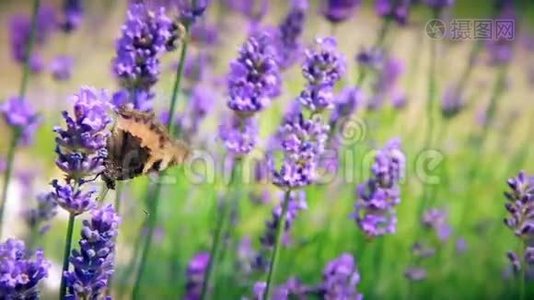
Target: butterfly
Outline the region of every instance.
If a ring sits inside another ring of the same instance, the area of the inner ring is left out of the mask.
[[[189,146],[182,141],[173,139],[167,130],[155,117],[154,113],[143,112],[135,110],[129,106],[122,106],[116,110],[117,115],[116,122],[107,141],[107,157],[104,162],[104,170],[101,175],[104,181],[109,189],[114,189],[116,181],[131,179],[152,172],[157,172],[162,171],[171,166],[181,164],[185,161],[190,152]]]

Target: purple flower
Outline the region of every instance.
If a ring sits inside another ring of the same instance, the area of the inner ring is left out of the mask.
[[[55,193],[41,193],[36,197],[37,203],[36,207],[32,208],[24,212],[24,218],[29,228],[33,231],[37,233],[43,234],[48,230],[50,225],[49,222],[54,218],[57,213],[57,209],[58,203],[54,194]]]
[[[356,61],[363,67],[368,68],[374,70],[380,70],[384,64],[386,60],[386,55],[384,49],[380,48],[372,48],[368,49],[361,49],[359,53],[356,56]]]
[[[416,282],[417,281],[421,281],[427,278],[427,273],[426,269],[418,267],[412,267],[414,268],[410,268],[405,271],[405,276],[408,280]]]
[[[85,192],[79,189],[76,189],[73,185],[67,184],[64,185],[60,184],[58,180],[53,180],[51,184],[54,190],[51,195],[58,205],[70,213],[74,215],[78,215],[90,210],[96,205],[93,195],[96,192],[92,190]]]
[[[447,88],[443,96],[441,107],[441,111],[442,115],[446,118],[452,118],[456,116],[464,108],[465,104],[464,100],[461,94],[461,92],[458,86],[453,86]]]
[[[60,56],[55,57],[50,66],[50,70],[54,79],[58,81],[64,81],[70,79],[72,71],[73,64],[74,62],[72,57],[68,56],[60,55]]]
[[[116,56],[113,60],[113,71],[120,83],[123,89],[127,91],[125,100],[134,103],[134,108],[142,110],[150,110],[152,106],[150,101],[154,95],[150,90],[157,81],[160,71],[160,64],[159,59],[163,52],[174,50],[180,34],[178,26],[165,14],[165,10],[162,6],[158,11],[152,11],[142,4],[132,4],[128,11],[127,18],[122,28],[122,34],[116,44]]]
[[[455,0],[424,0],[425,4],[432,8],[437,9],[442,9],[453,6],[455,2]]]
[[[216,25],[212,25],[205,22],[195,23],[190,29],[190,37],[192,42],[201,46],[212,46],[218,44],[220,38],[218,29]]]
[[[401,25],[405,25],[407,22],[409,12],[410,4],[410,0],[376,0],[375,5],[375,9],[378,15],[383,18],[387,18],[392,19]]]
[[[9,27],[11,52],[12,58],[19,63],[24,63],[26,56],[27,47],[30,39],[31,31],[31,20],[29,16],[25,15],[16,15],[11,18]],[[50,7],[44,6],[38,10],[37,16],[35,34],[35,43],[37,46],[41,46],[48,40],[50,35],[56,26],[56,22],[54,10]],[[36,62],[40,59],[38,54],[34,52],[30,58],[30,62],[34,61],[34,68]],[[38,71],[38,69],[33,69],[34,71]]]
[[[270,37],[264,32],[260,32],[249,36],[247,40],[240,49],[238,58],[231,63],[227,86],[228,88],[228,99],[227,103],[228,107],[237,113],[244,116],[248,116],[257,112],[269,105],[271,100],[280,93],[280,87],[281,83],[279,70],[276,60],[276,53],[274,47],[272,47]]]
[[[57,145],[56,150],[58,157],[56,160],[56,165],[67,174],[68,178],[77,180],[81,180],[85,177],[100,173],[103,169],[103,161],[107,155],[106,150],[107,138],[110,134],[106,127],[112,122],[109,112],[110,106],[109,99],[104,91],[99,91],[93,88],[87,87],[82,87],[79,93],[71,97],[74,102],[73,118],[65,111],[62,113],[66,123],[66,130],[58,126],[53,129],[57,133],[56,141]]]
[[[528,175],[521,171],[516,177],[508,180],[509,191],[505,192],[505,195],[508,200],[505,206],[507,211],[509,212],[509,216],[504,220],[506,225],[513,230],[516,235],[522,239],[527,240],[531,239],[534,235],[534,177]]]
[[[63,7],[63,19],[60,24],[61,28],[66,32],[71,32],[77,29],[80,25],[82,21],[83,17],[83,13],[82,0],[64,0]]]
[[[248,154],[253,150],[258,140],[258,130],[256,118],[248,118],[244,119],[234,115],[231,115],[224,123],[219,126],[219,136],[224,143],[227,150],[234,155],[241,156]]]
[[[358,107],[362,104],[364,96],[363,92],[360,88],[356,87],[352,87],[348,86],[341,91],[340,95],[335,98],[334,109],[331,115],[330,121],[331,125],[337,123],[340,119],[349,117],[355,112]]]
[[[80,249],[73,249],[69,261],[73,267],[73,271],[67,271],[62,275],[66,278],[67,292],[66,299],[99,299],[104,296],[108,287],[109,280],[114,271],[114,260],[115,244],[120,218],[111,205],[101,208],[93,210],[89,220],[84,220],[79,243]]]
[[[344,21],[354,15],[355,11],[361,3],[361,0],[324,0],[321,6],[321,12],[326,19],[332,23],[339,23]]]
[[[40,123],[40,118],[30,103],[25,100],[18,97],[12,97],[0,105],[0,113],[7,124],[14,130],[19,131],[22,145],[28,145],[32,143],[34,135]]]
[[[298,59],[301,53],[301,45],[299,40],[303,32],[306,18],[306,12],[308,9],[309,4],[307,0],[293,0],[289,11],[283,21],[279,24],[276,39],[277,45],[278,63],[281,69],[286,69],[293,65]]]
[[[199,18],[203,15],[211,0],[176,0],[177,6],[180,12],[180,17],[181,21],[187,24],[193,23]]]
[[[8,239],[4,243],[0,243],[0,298],[5,299],[39,299],[39,292],[38,285],[40,281],[48,276],[48,271],[51,265],[49,261],[44,256],[44,252],[40,250],[35,251],[35,257],[33,260],[31,254],[27,250],[23,241],[12,239]]]
[[[452,229],[448,221],[448,216],[446,211],[434,208],[431,208],[424,212],[422,219],[423,224],[426,228],[434,230],[439,240],[443,242],[448,240],[452,232]]]
[[[283,152],[284,156],[280,170],[273,172],[273,183],[278,186],[284,188],[296,188],[305,186],[310,184],[317,179],[317,164],[319,157],[324,151],[329,127],[323,123],[319,115],[315,116],[311,119],[305,119],[301,113],[287,117],[284,121],[277,134],[278,143]]]
[[[357,191],[358,200],[356,201],[354,217],[359,227],[367,235],[373,237],[394,233],[396,229],[397,218],[394,209],[400,202],[400,190],[398,185],[403,177],[405,166],[405,157],[401,149],[400,141],[396,138],[387,143],[385,147],[377,152],[374,163],[371,168],[372,176],[370,179],[358,186]]]
[[[284,232],[287,234],[290,230],[294,221],[298,215],[300,211],[308,209],[307,208],[306,194],[302,191],[295,191],[290,194],[288,201],[288,208],[285,221],[284,228]],[[260,239],[262,245],[265,247],[270,249],[274,245],[276,237],[276,229],[279,223],[282,216],[282,203],[279,203],[272,211],[272,219],[266,222],[266,230]]]
[[[210,259],[210,254],[206,252],[200,252],[195,255],[189,262],[186,273],[187,280],[186,285],[186,293],[184,297],[185,300],[196,300],[200,299],[201,295],[204,278],[205,273],[208,267]]]
[[[316,39],[315,47],[307,50],[306,53],[306,59],[302,67],[302,72],[307,81],[310,86],[320,87],[321,86],[334,86],[336,82],[340,80],[344,73],[346,68],[346,62],[344,57],[337,49],[337,41],[332,37]]]
[[[491,40],[486,43],[486,47],[489,57],[489,65],[501,65],[509,63],[513,57],[513,46],[511,42],[506,40]]]
[[[271,299],[274,300],[303,299],[307,299],[306,294],[308,291],[308,287],[304,286],[296,277],[290,277],[287,282],[283,284],[278,286],[274,289],[273,294]],[[266,287],[266,282],[255,282],[253,289],[254,300],[263,300]]]
[[[319,291],[321,299],[332,300],[338,299],[355,300],[359,300],[363,299],[363,295],[357,292],[356,288],[360,281],[360,276],[353,256],[347,253],[344,253],[337,258],[329,262],[326,266],[323,272],[323,279]]]

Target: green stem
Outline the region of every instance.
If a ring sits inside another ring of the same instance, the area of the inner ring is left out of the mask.
[[[69,260],[71,248],[73,232],[74,227],[75,215],[71,213],[69,217],[66,236],[65,240],[65,244],[63,260],[63,264],[61,276],[60,293],[59,300],[63,300],[66,294],[66,283],[64,273],[68,271],[69,264]]]
[[[170,135],[173,135],[174,131],[173,121],[176,105],[178,99],[179,91],[181,85],[181,81],[185,63],[186,53],[187,55],[188,43],[189,43],[188,38],[189,29],[186,25],[185,35],[182,46],[180,56],[179,62],[174,83],[173,88],[172,96],[169,111],[169,117],[167,125]]]
[[[137,272],[134,288],[132,294],[133,299],[137,299],[139,292],[140,285],[142,277],[146,264],[147,257],[150,250],[153,233],[156,222],[159,199],[161,191],[161,181],[158,181],[153,195],[152,206],[147,224],[147,235],[143,245],[138,273]],[[174,115],[183,73],[188,46],[188,39],[189,29],[187,25],[186,25],[184,38],[180,55],[179,63],[176,74],[175,79],[169,111],[169,117],[167,127],[170,135],[174,135],[174,128],[173,123]],[[160,175],[164,177],[164,172]]]
[[[525,300],[525,279],[526,273],[527,263],[525,259],[525,251],[526,245],[521,239],[518,252],[519,256],[520,263],[519,282],[519,300]]]
[[[121,183],[117,182],[116,187],[115,196],[114,207],[115,205],[115,210],[117,213],[118,215],[120,212],[121,200],[123,188],[123,186]]]
[[[266,286],[263,299],[271,299],[271,296],[274,282],[273,282],[276,271],[277,263],[282,241],[282,238],[285,226],[288,207],[291,190],[285,192],[284,199],[282,205],[282,211],[279,222],[276,227],[276,237],[274,247],[271,254],[270,262],[267,279]]]
[[[7,156],[6,168],[4,172],[4,179],[0,203],[0,235],[2,230],[4,212],[7,198],[7,193],[13,169],[13,165],[15,157],[16,149],[21,133],[19,128],[12,128],[12,138],[9,145]],[[29,61],[33,48],[37,23],[37,16],[40,4],[40,0],[34,0],[32,8],[32,19],[29,39],[25,49],[25,52],[23,68],[23,73],[19,93],[19,101],[23,101],[26,93],[29,77]]]
[[[161,183],[159,180],[155,188],[153,197],[152,204],[150,208],[147,223],[147,234],[142,247],[141,258],[140,257],[139,269],[136,275],[134,286],[132,293],[132,299],[139,299],[139,295],[141,284],[141,282],[150,249],[152,239],[157,218],[157,209],[161,192]]]
[[[200,300],[208,299],[212,278],[215,271],[215,266],[219,257],[224,257],[224,247],[221,249],[225,235],[226,236],[228,224],[230,220],[232,209],[236,206],[240,196],[239,190],[240,188],[240,179],[242,179],[242,167],[241,160],[237,159],[234,164],[231,174],[231,184],[236,190],[236,195],[231,195],[230,202],[225,198],[222,199],[221,207],[219,211],[214,238],[210,252],[210,258],[207,269],[204,275]]]

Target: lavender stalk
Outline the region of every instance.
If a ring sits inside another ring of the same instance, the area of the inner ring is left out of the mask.
[[[7,199],[7,193],[12,173],[16,149],[18,142],[21,137],[21,129],[13,127],[11,139],[7,154],[6,167],[4,173],[3,184],[0,201],[0,232],[2,231],[4,211],[5,209],[5,203]],[[30,70],[29,63],[32,52],[35,39],[37,23],[37,18],[40,5],[40,0],[34,0],[32,8],[31,26],[29,39],[25,49],[23,72],[19,93],[19,101],[23,101],[24,97],[25,97],[28,83]]]

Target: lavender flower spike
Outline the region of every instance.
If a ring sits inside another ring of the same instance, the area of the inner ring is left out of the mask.
[[[21,99],[18,97],[12,97],[0,105],[0,113],[5,121],[12,129],[20,131],[22,145],[28,145],[32,143],[35,132],[40,123],[40,119],[34,108],[25,99]]]
[[[511,189],[504,194],[508,200],[505,206],[510,215],[504,220],[506,225],[519,237],[525,240],[530,240],[534,238],[534,177],[528,175],[521,171],[516,177],[508,180],[508,185]]]
[[[49,261],[45,258],[42,250],[36,250],[34,260],[27,250],[23,241],[13,239],[9,239],[3,243],[0,243],[0,299],[39,299],[39,293],[38,285],[40,281],[48,276],[48,271],[51,265]]]
[[[328,263],[323,272],[323,279],[319,289],[319,293],[322,299],[331,300],[338,299],[355,300],[359,300],[363,299],[363,295],[357,292],[356,287],[360,281],[360,275],[358,272],[355,261],[352,255],[345,253]]]
[[[258,112],[270,104],[271,99],[279,94],[281,82],[279,70],[276,60],[276,53],[274,47],[270,46],[271,38],[264,32],[260,32],[251,35],[240,49],[238,58],[231,63],[227,86],[228,88],[228,97],[227,106],[238,114],[246,117]]]
[[[170,51],[176,49],[176,42],[180,36],[178,26],[165,14],[165,10],[162,6],[158,11],[151,11],[148,7],[143,4],[132,4],[128,11],[127,18],[122,28],[122,35],[118,40],[116,46],[116,56],[113,60],[113,71],[124,91],[120,95],[124,96],[123,100],[133,103],[135,108],[141,110],[152,110],[152,104],[150,101],[154,96],[151,90],[152,86],[157,82],[160,71],[160,56],[166,51]]]
[[[283,21],[278,27],[277,43],[278,63],[281,69],[286,69],[293,65],[294,62],[297,61],[301,54],[301,45],[299,39],[303,32],[306,19],[306,15],[309,5],[308,0],[293,0],[291,4],[290,10]]]
[[[378,151],[375,157],[375,161],[371,168],[372,175],[370,179],[358,186],[357,191],[358,199],[356,203],[354,217],[358,225],[365,234],[372,237],[394,233],[396,229],[397,218],[394,209],[400,202],[400,192],[399,185],[400,181],[403,177],[405,168],[405,157],[401,149],[400,141],[397,139],[393,139],[382,149]]]
[[[187,273],[186,294],[184,297],[185,300],[196,300],[200,299],[204,277],[204,275],[208,267],[209,262],[210,258],[210,254],[206,252],[200,252],[193,257],[190,261],[187,268]]]
[[[92,217],[88,220],[84,220],[81,232],[81,238],[79,242],[80,250],[74,249],[69,260],[75,269],[64,274],[66,280],[68,293],[65,299],[98,299],[105,296],[105,292],[108,286],[109,280],[114,271],[114,262],[115,240],[117,235],[120,218],[110,204],[104,208],[92,210]]]

